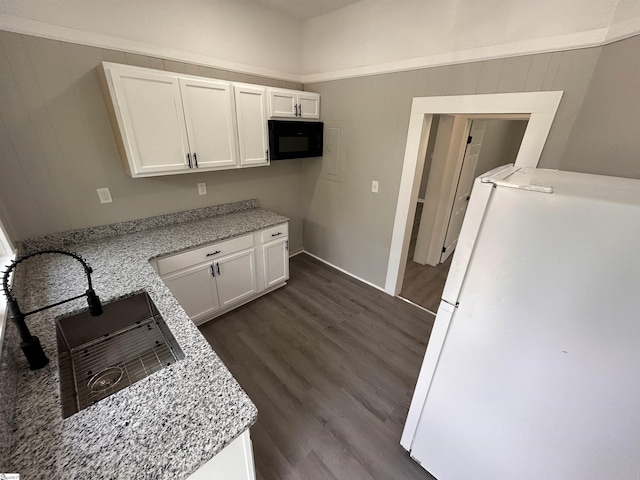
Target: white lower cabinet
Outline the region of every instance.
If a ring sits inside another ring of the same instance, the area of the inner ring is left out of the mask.
[[[255,251],[252,247],[252,249],[240,252],[221,258],[215,262],[216,281],[218,297],[222,308],[232,305],[254,295],[257,291],[255,260]]]
[[[249,430],[247,430],[233,441],[195,472],[187,478],[189,480],[254,480],[256,479],[252,447]]]
[[[264,281],[267,289],[271,287],[285,281],[289,278],[288,243],[288,238],[285,237],[266,243],[262,245],[263,268],[264,274]]]
[[[157,272],[193,322],[197,324],[203,323],[286,283],[289,276],[288,237],[288,225],[285,223],[250,234],[161,258],[153,262]]]
[[[213,263],[207,263],[180,270],[179,272],[168,275],[162,278],[164,282],[183,308],[187,314],[192,320],[196,321],[207,316],[220,308],[220,304],[216,290],[216,282],[214,276]]]

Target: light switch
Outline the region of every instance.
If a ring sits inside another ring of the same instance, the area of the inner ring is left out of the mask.
[[[97,191],[101,204],[110,203],[112,203],[112,199],[109,188],[98,188]]]
[[[372,182],[371,189],[372,193],[378,193],[379,189],[379,183],[377,180],[373,180]]]
[[[199,183],[197,184],[198,188],[198,194],[201,195],[205,195],[207,194],[207,190],[206,183]]]

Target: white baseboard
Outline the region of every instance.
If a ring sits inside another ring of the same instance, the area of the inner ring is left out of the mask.
[[[305,252],[303,248],[301,248],[293,252],[290,252],[289,257],[290,258],[291,258]]]
[[[388,295],[390,295],[383,288],[357,276],[315,255],[303,249],[303,252],[317,260],[353,278],[374,288]]]

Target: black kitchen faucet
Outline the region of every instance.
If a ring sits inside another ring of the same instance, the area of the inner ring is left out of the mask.
[[[77,254],[62,250],[54,249],[46,249],[22,256],[12,261],[9,267],[3,274],[3,287],[4,293],[7,298],[7,306],[9,317],[16,326],[21,336],[21,341],[20,345],[29,363],[31,370],[39,369],[45,366],[49,361],[42,348],[38,337],[31,335],[25,321],[25,317],[52,307],[86,296],[90,314],[97,317],[103,313],[102,306],[98,297],[92,287],[91,274],[93,270],[84,259]],[[30,258],[44,254],[60,254],[70,256],[81,263],[85,271],[88,282],[88,289],[83,294],[42,307],[36,309],[26,313],[22,312],[13,293],[13,289],[8,286],[10,275],[17,265]]]

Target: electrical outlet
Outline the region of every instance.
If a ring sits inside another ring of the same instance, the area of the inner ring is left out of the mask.
[[[207,194],[207,190],[206,183],[199,183],[197,184],[198,190],[198,194],[201,195],[205,195]]]
[[[379,183],[377,180],[373,180],[372,183],[371,188],[371,192],[374,193],[378,193],[379,189]]]
[[[109,188],[98,188],[97,191],[101,204],[112,203],[112,199]]]

